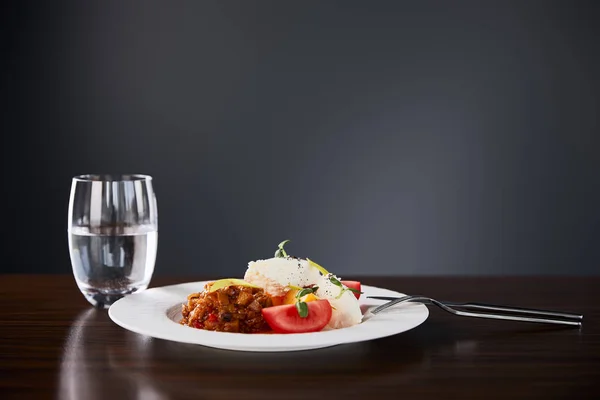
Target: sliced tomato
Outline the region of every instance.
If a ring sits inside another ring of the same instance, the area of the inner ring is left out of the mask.
[[[348,281],[342,280],[341,283],[347,287],[354,290],[358,291],[358,292],[354,292],[353,290],[353,293],[357,299],[359,299],[361,294],[359,292],[361,292],[361,283],[358,281]]]
[[[277,333],[304,333],[321,331],[330,321],[332,314],[332,309],[328,300],[323,299],[306,303],[308,307],[308,315],[304,318],[300,317],[296,308],[295,304],[284,305],[262,308],[262,315],[269,326]]]

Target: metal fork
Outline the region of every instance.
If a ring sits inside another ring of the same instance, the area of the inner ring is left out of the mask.
[[[366,296],[369,298],[390,301],[370,311],[374,315],[392,306],[408,302],[417,302],[425,304],[433,304],[452,314],[459,316],[473,317],[506,320],[567,325],[580,327],[582,323],[583,315],[570,313],[503,306],[487,304],[473,303],[455,303],[439,301],[425,296],[417,295],[399,297],[401,298],[382,296]],[[465,311],[462,310],[470,310],[491,311],[492,313]]]

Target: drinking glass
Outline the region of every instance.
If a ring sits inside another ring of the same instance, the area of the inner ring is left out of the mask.
[[[148,287],[154,270],[158,243],[158,222],[156,198],[150,175],[82,175],[72,178],[68,215],[68,239],[70,256],[74,277],[81,292],[94,307],[107,308],[117,300],[128,294],[144,290]]]

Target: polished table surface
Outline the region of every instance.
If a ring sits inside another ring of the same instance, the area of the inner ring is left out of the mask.
[[[252,353],[227,351],[155,339],[129,332],[113,323],[105,311],[92,308],[78,291],[72,276],[2,275],[0,279],[0,399],[176,399],[368,399],[521,399],[600,399],[600,278],[538,277],[454,277],[358,278],[366,284],[447,300],[483,302],[584,313],[582,328],[568,328],[528,323],[487,320],[453,316],[431,306],[428,321],[411,331],[374,341],[300,352],[282,353]],[[197,278],[154,278],[151,287],[201,280]]]

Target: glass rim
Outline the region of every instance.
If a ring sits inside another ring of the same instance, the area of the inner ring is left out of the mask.
[[[152,176],[145,174],[83,174],[72,177],[73,181],[84,182],[121,182],[144,181],[152,181]]]

